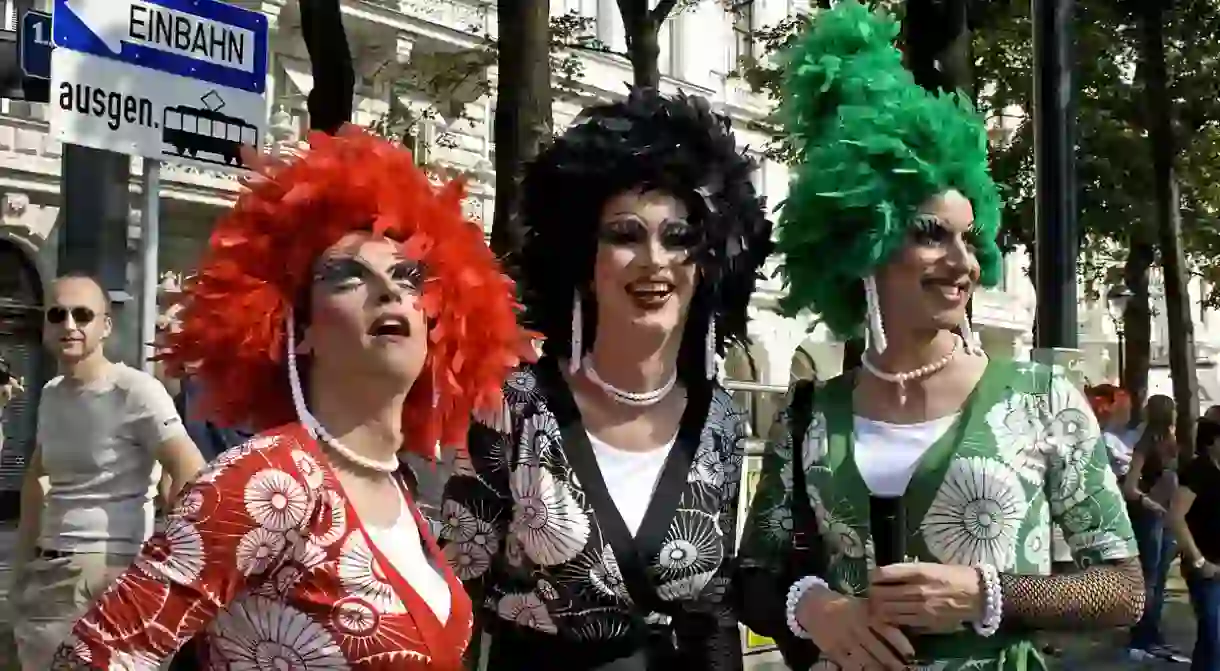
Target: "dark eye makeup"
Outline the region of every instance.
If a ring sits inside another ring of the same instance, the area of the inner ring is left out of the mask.
[[[599,230],[599,240],[605,244],[616,246],[632,246],[646,243],[650,234],[649,229],[643,221],[633,216],[624,216],[609,220]],[[684,220],[667,220],[661,224],[659,234],[662,247],[669,251],[680,252],[688,252],[700,245],[701,237],[699,229]]]
[[[913,219],[911,225],[911,238],[916,244],[925,245],[942,245],[950,243],[956,234],[947,227],[947,222],[938,216],[930,214],[917,214]],[[967,246],[972,250],[977,249],[980,238],[978,227],[973,224],[970,229],[963,234],[963,238]]]
[[[398,261],[383,272],[375,270],[368,262],[357,256],[341,256],[337,255],[320,259],[314,273],[314,281],[336,293],[349,291],[383,276],[388,276],[393,283],[402,289],[411,292],[418,292],[422,286],[424,278],[422,265],[417,262],[409,260]]]

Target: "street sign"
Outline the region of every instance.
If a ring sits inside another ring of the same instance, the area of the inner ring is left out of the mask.
[[[50,79],[51,65],[51,55],[53,47],[51,38],[52,28],[52,15],[42,12],[30,10],[23,14],[19,30],[19,58],[22,71],[26,78],[45,80]]]
[[[267,124],[265,93],[268,53],[267,19],[265,15],[213,0],[54,0],[50,130],[60,141],[160,160],[176,161],[230,169],[242,167],[239,150],[242,145],[260,146]]]

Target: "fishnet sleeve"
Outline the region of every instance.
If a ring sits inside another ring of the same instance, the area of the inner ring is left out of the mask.
[[[1061,375],[1054,375],[1044,392],[1049,396],[1043,430],[1048,447],[1045,494],[1050,504],[1050,524],[1062,530],[1064,540],[1080,570],[1053,575],[1000,575],[1005,624],[1018,624],[1040,629],[1125,626],[1135,623],[1143,612],[1145,593],[1132,528],[1098,423],[1080,391]]]
[[[1119,560],[1112,564],[1095,565],[1080,572],[1049,576],[1001,574],[1003,609],[1003,622],[1036,629],[1079,628],[1082,623],[1100,627],[1118,627],[1134,624],[1142,614],[1145,597],[1141,570],[1137,558]]]

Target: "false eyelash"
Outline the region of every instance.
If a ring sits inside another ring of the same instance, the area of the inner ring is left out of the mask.
[[[392,278],[396,281],[405,281],[414,287],[420,287],[426,279],[426,275],[425,270],[421,264],[417,263],[405,263],[397,265],[392,274]],[[399,269],[403,269],[400,275]]]
[[[943,228],[942,219],[936,215],[928,214],[916,214],[911,221],[912,226],[917,228],[922,232],[931,232],[936,228]]]

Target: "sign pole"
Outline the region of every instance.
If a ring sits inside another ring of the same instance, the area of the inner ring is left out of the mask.
[[[1034,66],[1034,103],[1033,107],[1036,186],[1035,239],[1037,303],[1035,329],[1035,359],[1059,367],[1079,384],[1083,383],[1079,369],[1076,266],[1078,246],[1075,149],[1075,119],[1072,54],[1072,24],[1075,0],[1032,0]]]
[[[156,324],[158,316],[157,296],[158,292],[159,261],[158,257],[160,232],[159,222],[160,160],[145,158],[143,162],[142,196],[144,201],[141,213],[141,231],[140,248],[141,258],[140,327],[139,331],[141,344],[140,357],[141,366],[146,372],[153,373],[155,349],[153,345],[156,335]]]

